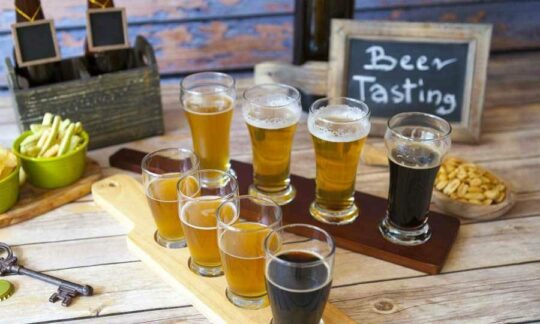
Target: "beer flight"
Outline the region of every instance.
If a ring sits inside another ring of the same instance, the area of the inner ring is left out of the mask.
[[[253,152],[253,180],[248,195],[239,195],[239,185],[229,159],[229,135],[236,98],[235,80],[226,73],[204,72],[187,76],[181,83],[180,100],[190,127],[194,150],[182,148],[166,148],[148,154],[142,161],[143,184],[157,228],[156,243],[168,248],[189,248],[189,269],[198,275],[208,277],[225,276],[227,284],[226,298],[240,308],[255,309],[271,306],[274,323],[319,323],[330,292],[336,247],[333,238],[323,229],[305,224],[282,225],[282,206],[293,202],[296,195],[302,195],[290,183],[290,160],[294,135],[301,116],[300,94],[296,88],[283,84],[265,84],[252,86],[243,93],[242,113],[250,134]],[[439,167],[451,144],[451,127],[445,120],[429,114],[412,112],[397,114],[389,120],[385,138],[390,164],[390,184],[387,214],[381,216],[379,231],[384,238],[396,244],[412,246],[424,243],[430,238],[431,232],[427,220],[433,185]],[[309,209],[311,216],[321,222],[338,226],[352,223],[359,215],[354,199],[357,168],[362,149],[370,130],[370,110],[363,102],[350,98],[324,98],[314,102],[310,109],[307,123],[315,148],[316,174],[316,197]]]

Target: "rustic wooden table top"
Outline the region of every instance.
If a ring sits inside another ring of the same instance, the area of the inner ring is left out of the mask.
[[[495,106],[485,110],[482,143],[477,146],[454,144],[451,153],[474,161],[497,172],[509,181],[517,193],[517,205],[502,218],[486,222],[463,222],[455,245],[441,274],[432,276],[369,257],[339,249],[336,264],[336,278],[331,293],[331,302],[359,322],[432,322],[446,320],[492,322],[540,321],[540,104],[527,104],[519,106]],[[94,204],[90,195],[32,220],[0,230],[0,240],[12,245],[22,264],[34,269],[75,281],[90,284],[95,288],[95,297],[78,298],[71,307],[65,308],[47,301],[55,287],[21,276],[11,276],[7,278],[16,286],[16,293],[9,299],[0,303],[0,322],[85,321],[109,323],[163,321],[208,322],[185,297],[177,293],[128,251],[126,244],[126,229]],[[189,131],[178,104],[177,84],[164,84],[162,89],[167,135],[89,152],[90,156],[100,162],[106,176],[124,171],[108,167],[108,156],[122,146],[148,151],[171,146],[192,146]],[[292,155],[292,173],[312,178],[315,172],[314,155],[304,116],[298,128]],[[387,168],[359,165],[356,189],[383,197],[387,195],[388,177]],[[243,161],[251,161],[251,151],[248,133],[237,107],[232,128],[232,158]],[[18,132],[9,96],[0,98],[0,144],[8,148]],[[382,139],[372,138],[370,142],[380,146]]]

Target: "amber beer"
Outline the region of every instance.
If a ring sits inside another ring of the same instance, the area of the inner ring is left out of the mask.
[[[228,286],[226,292],[227,298],[236,306],[249,309],[258,309],[266,306],[268,302],[265,284],[265,264],[264,239],[271,230],[280,226],[282,216],[280,207],[273,201],[267,198],[252,196],[241,196],[226,202],[220,206],[217,212],[218,228],[218,245]]]
[[[178,183],[178,194],[180,214],[180,218],[191,257],[188,266],[195,273],[202,276],[212,277],[219,276],[223,274],[217,240],[217,222],[216,213],[219,206],[228,199],[232,199],[238,195],[238,184],[236,178],[230,174],[219,170],[205,169],[191,172],[183,176]]]
[[[297,124],[301,114],[300,95],[295,88],[282,84],[263,84],[247,89],[244,93],[243,115],[248,127],[252,144],[253,158],[253,183],[248,192],[253,195],[267,196],[282,206],[293,200],[296,192],[290,183],[290,159],[292,146]]]
[[[178,215],[178,207],[176,185],[178,181],[177,177],[173,178],[165,179],[156,179],[149,184],[147,190],[147,198],[160,236],[167,241],[174,241],[183,240],[184,235]]]
[[[188,202],[180,206],[180,217],[190,252],[192,260],[191,262],[195,262],[199,265],[207,267],[217,267],[221,265],[220,256],[217,244],[217,231],[216,216],[215,212],[221,203],[220,197],[216,196],[209,196],[205,197],[200,197],[199,199]]]
[[[222,259],[224,271],[226,275],[230,291],[237,295],[252,298],[262,297],[266,295],[266,291],[264,279],[265,263],[264,253],[262,243],[269,232],[269,228],[262,224],[246,222],[233,225],[234,230],[230,231],[225,231],[221,234],[220,241]],[[242,235],[241,244],[237,244],[238,237],[237,232],[246,232]]]
[[[160,150],[147,154],[141,163],[143,183],[147,200],[157,227],[157,232],[155,236],[157,243],[164,247],[173,248],[185,247],[184,233],[180,221],[178,210],[178,203],[177,184],[182,175],[187,172],[198,169],[199,165],[198,159],[192,151],[187,149],[182,149],[170,148]]]
[[[336,224],[345,224],[354,221],[358,215],[358,210],[354,202],[354,192],[357,168],[361,152],[370,129],[369,116],[369,108],[363,103],[354,99],[344,98],[325,98],[317,101],[312,105],[308,121],[308,126],[314,144],[316,161],[316,199],[310,207],[310,212],[313,217],[322,222]]]
[[[210,72],[192,74],[183,80],[181,86],[181,99],[188,122],[190,126],[194,150],[201,160],[201,169],[214,169],[226,171],[230,169],[229,146],[230,129],[235,99],[234,79],[226,74]]]

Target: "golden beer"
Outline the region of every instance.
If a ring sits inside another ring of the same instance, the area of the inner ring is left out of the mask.
[[[216,267],[221,265],[220,255],[217,242],[217,231],[216,210],[223,201],[217,196],[204,196],[181,204],[180,209],[180,217],[185,236],[192,259],[191,261],[205,267]]]
[[[212,169],[226,171],[230,170],[229,149],[230,128],[233,114],[233,109],[236,97],[235,82],[231,76],[223,73],[213,72],[203,72],[190,75],[184,78],[181,83],[181,100],[191,131],[193,147],[200,160],[201,169]]]
[[[295,197],[295,190],[290,184],[290,157],[296,126],[301,115],[300,96],[298,90],[283,84],[263,84],[247,89],[244,93],[245,102],[243,106],[243,115],[248,127],[252,144],[253,158],[253,184],[248,191],[252,195],[267,196],[281,205],[287,204]]]
[[[369,119],[369,111],[367,106],[353,99],[337,98],[333,100],[343,100],[333,104],[323,101],[323,106],[310,112],[308,126],[314,143],[316,162],[316,199],[310,208],[311,215],[318,220],[328,223],[343,224],[352,222],[358,215],[358,210],[354,202],[354,194],[357,168],[361,153],[370,128]],[[318,99],[314,104],[320,103]]]
[[[220,237],[220,250],[223,267],[230,291],[237,295],[250,298],[260,297],[266,295],[265,279],[264,275],[265,269],[265,263],[263,245],[264,240],[270,229],[263,224],[249,223],[242,223],[234,224],[233,227],[242,232],[224,231]]]
[[[259,309],[269,304],[266,294],[265,279],[264,239],[271,230],[280,226],[282,216],[281,209],[278,204],[268,198],[253,196],[241,196],[223,203],[217,210],[218,232],[218,242],[222,265],[228,285],[226,292],[227,298],[236,306],[249,309]]]
[[[149,183],[147,189],[147,199],[151,209],[157,228],[159,235],[166,240],[171,241],[175,241],[183,239],[184,235],[178,214],[178,201],[176,185],[179,178],[170,178],[156,179]]]
[[[222,203],[238,195],[238,184],[236,178],[229,173],[219,170],[204,169],[195,171],[185,175],[178,181],[178,193],[180,213],[180,218],[191,257],[188,264],[190,270],[201,276],[212,277],[223,275],[217,239],[217,211]]]
[[[184,108],[191,130],[194,150],[200,160],[200,165],[202,169],[214,169],[226,171],[229,169],[229,139],[230,129],[233,113],[233,100],[229,97],[223,95],[204,98],[204,101],[198,101],[193,98],[184,103]]]
[[[180,223],[178,211],[178,204],[177,183],[183,174],[198,169],[199,165],[199,160],[192,150],[180,148],[166,148],[147,154],[143,159],[141,163],[142,175],[142,180],[149,205],[156,224],[157,230],[155,234],[155,239],[158,244],[164,247],[171,248],[182,248],[186,246],[182,227]]]

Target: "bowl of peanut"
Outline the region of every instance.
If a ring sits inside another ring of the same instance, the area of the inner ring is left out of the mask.
[[[436,177],[434,187],[433,200],[437,207],[447,213],[467,219],[486,220],[495,218],[501,216],[509,210],[513,205],[515,201],[515,196],[508,184],[492,172],[485,169],[476,164],[454,157],[447,157],[442,164]]]

